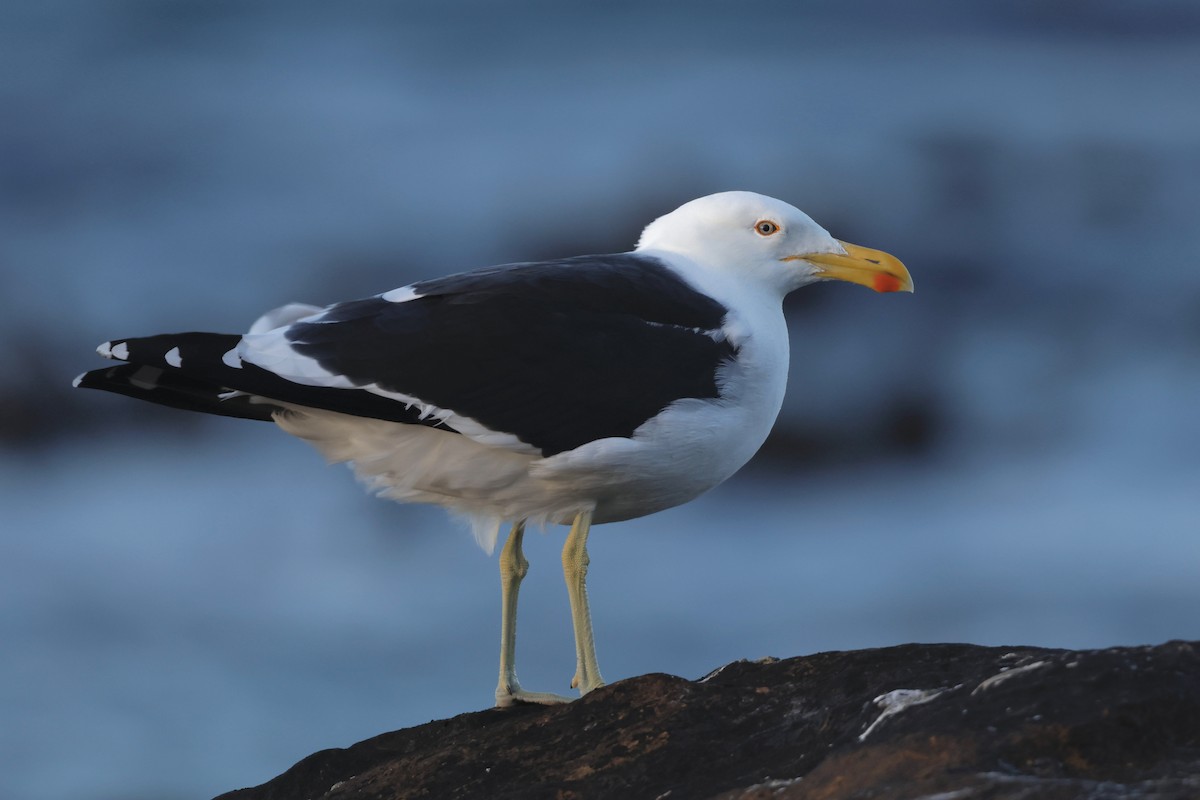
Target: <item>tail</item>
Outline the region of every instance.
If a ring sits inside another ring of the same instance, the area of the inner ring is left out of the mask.
[[[128,363],[84,373],[73,381],[77,387],[103,390],[175,408],[226,416],[271,421],[274,412],[294,406],[324,409],[356,416],[449,429],[437,419],[421,417],[420,408],[360,389],[346,389],[300,384],[251,363],[242,361],[236,353],[242,335],[193,332],[116,340],[102,344],[97,351],[102,356]]]
[[[107,391],[170,407],[225,416],[268,421],[279,407],[259,397],[236,388],[237,376],[228,374],[242,367],[232,367],[233,358],[228,356],[236,347],[242,336],[234,334],[183,333],[105,342],[98,349],[100,355],[130,363],[85,372],[74,380],[73,386]]]

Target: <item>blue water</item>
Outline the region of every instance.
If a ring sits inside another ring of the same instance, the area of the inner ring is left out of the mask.
[[[1059,4],[869,2],[620,6],[492,5],[154,4],[56,1],[0,6],[0,326],[6,357],[0,387],[0,798],[194,798],[264,781],[314,750],[490,705],[496,677],[499,615],[496,564],[437,509],[398,506],[366,497],[347,472],[265,425],[189,416],[68,388],[103,339],[171,330],[237,330],[283,301],[331,302],[486,263],[628,248],[650,218],[710,190],[752,188],[799,204],[837,236],[897,253],[913,271],[917,293],[895,298],[847,286],[814,286],[788,301],[794,363],[775,453],[692,505],[595,531],[590,582],[601,665],[609,681],[657,670],[696,678],[728,660],[920,641],[1091,647],[1200,637],[1200,273],[1193,254],[1200,252],[1200,14],[1187,2]],[[527,687],[565,692],[575,664],[559,559],[562,530],[528,541],[532,571],[523,592],[517,669]],[[897,439],[896,417],[917,412],[925,434]],[[785,442],[815,442],[822,455],[799,464]]]
[[[45,454],[32,469],[7,465],[2,479],[15,490],[4,511],[14,535],[3,537],[3,658],[0,662],[0,706],[6,713],[0,748],[12,757],[5,797],[204,795],[264,780],[311,751],[490,705],[498,654],[498,585],[495,559],[483,556],[467,532],[434,510],[395,506],[364,497],[344,468],[326,466],[304,447],[261,425],[238,437],[212,430],[196,441],[181,437],[133,446],[111,437],[96,445],[97,460],[82,462],[66,449]],[[768,481],[754,471],[687,506],[638,521],[596,528],[590,583],[602,669],[609,680],[655,671],[698,677],[729,660],[924,641],[1093,647],[1200,637],[1200,537],[1195,536],[1198,462],[1120,464],[1065,455],[1051,459],[880,466]],[[568,608],[558,565],[563,529],[555,527],[527,543],[532,570],[522,595],[518,667],[526,686],[566,692],[574,667]]]

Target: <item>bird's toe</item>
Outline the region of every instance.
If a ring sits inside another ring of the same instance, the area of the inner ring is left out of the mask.
[[[533,692],[525,690],[519,686],[497,689],[496,696],[496,707],[503,708],[521,704],[554,705],[572,702],[573,698],[548,692]]]

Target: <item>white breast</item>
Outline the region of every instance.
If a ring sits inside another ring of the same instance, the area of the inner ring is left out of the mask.
[[[740,308],[727,319],[727,328],[739,352],[735,361],[724,368],[718,379],[722,396],[715,399],[686,399],[677,401],[637,429],[632,437],[597,440],[571,451],[531,463],[529,474],[570,494],[594,497],[596,522],[618,521],[648,514],[687,502],[726,480],[757,452],[774,424],[784,397],[788,359],[788,338],[782,311],[776,300],[774,307]],[[746,326],[745,312],[753,313],[753,326]]]

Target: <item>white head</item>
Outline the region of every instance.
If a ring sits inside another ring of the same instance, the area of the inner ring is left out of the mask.
[[[802,211],[779,200],[751,192],[733,191],[705,196],[685,204],[647,225],[636,247],[637,251],[660,251],[684,256],[702,268],[736,273],[776,289],[781,296],[813,281],[835,279],[859,283],[881,291],[912,291],[912,281],[902,263],[890,255],[837,240]]]

